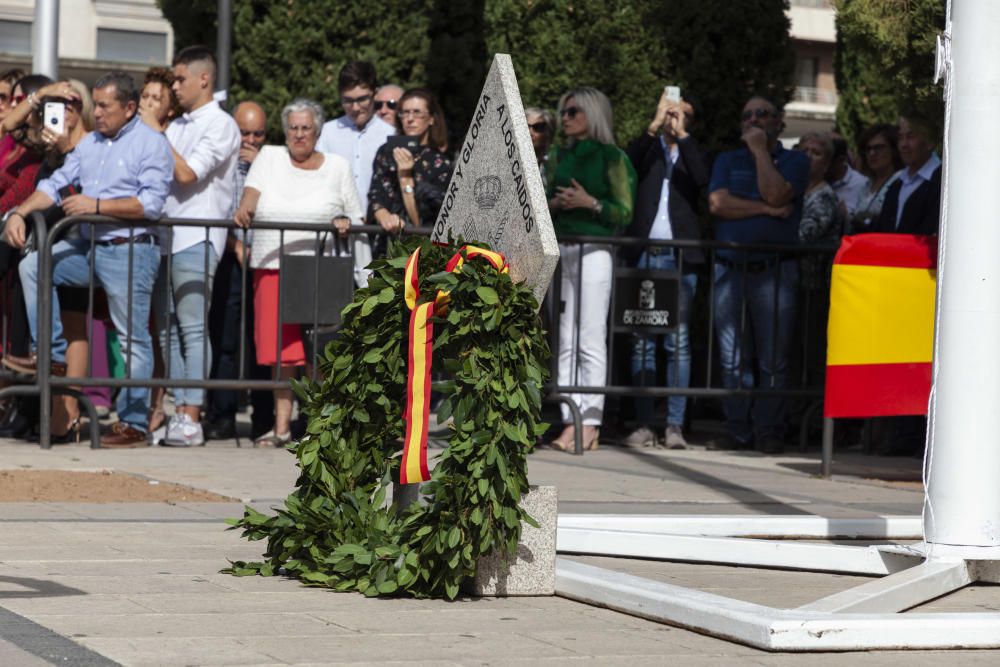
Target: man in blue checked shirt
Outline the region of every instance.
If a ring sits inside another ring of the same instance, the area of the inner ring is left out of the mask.
[[[35,193],[8,215],[4,236],[8,244],[21,249],[26,243],[25,215],[60,204],[66,215],[99,214],[127,220],[155,221],[160,217],[172,180],[174,160],[166,138],[142,122],[137,114],[139,91],[131,76],[115,71],[100,78],[93,88],[95,127],[67,157],[64,166],[39,184]],[[94,272],[100,286],[104,288],[125,361],[133,379],[148,379],[152,376],[153,360],[149,321],[151,296],[160,261],[159,241],[154,229],[144,226],[99,225],[81,227],[83,238],[61,240],[53,245],[53,284],[85,287],[89,282],[90,236],[94,234]],[[101,440],[103,447],[145,447],[149,404],[148,388],[129,388],[120,390],[116,407],[119,420]],[[31,252],[19,265],[33,345],[37,338],[37,297],[38,269],[37,252]],[[55,370],[64,369],[67,341],[63,338],[58,297],[53,289],[52,363]],[[3,364],[20,372],[33,373],[38,369],[35,354],[28,358],[4,357]]]

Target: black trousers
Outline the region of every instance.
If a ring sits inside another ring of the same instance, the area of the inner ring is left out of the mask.
[[[228,251],[223,254],[216,269],[209,315],[209,333],[213,354],[210,377],[214,379],[238,379],[240,368],[241,297],[245,286],[246,300],[244,336],[244,370],[247,379],[271,380],[271,368],[257,365],[253,333],[253,323],[252,272],[247,269],[245,285],[242,280],[244,273],[233,252]],[[274,405],[273,394],[270,390],[251,391],[252,421],[252,437],[257,437],[273,428],[274,418]],[[211,390],[208,395],[207,417],[211,421],[233,421],[239,406],[239,390]]]

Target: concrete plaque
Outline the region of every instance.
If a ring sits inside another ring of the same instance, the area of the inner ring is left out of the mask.
[[[455,160],[455,168],[432,234],[433,241],[446,242],[450,233],[456,239],[460,236],[470,243],[481,242],[504,254],[508,260],[512,279],[529,285],[541,305],[559,258],[559,251],[513,68],[510,55],[496,54],[476,108],[470,128]]]

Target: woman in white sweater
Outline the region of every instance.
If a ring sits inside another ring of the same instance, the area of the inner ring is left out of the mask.
[[[331,225],[344,236],[352,223],[361,225],[364,216],[348,162],[339,156],[316,151],[316,145],[324,120],[323,109],[317,102],[299,98],[282,110],[282,122],[286,140],[286,146],[266,146],[261,149],[247,176],[241,202],[233,218],[238,225],[249,228],[253,222],[304,222],[327,228]],[[281,254],[313,256],[317,247],[316,232],[292,231],[281,231],[257,229],[254,234],[250,260],[253,276],[255,318],[254,332],[258,364],[279,367],[278,377],[285,379],[293,378],[298,367],[307,365],[301,325],[287,323],[282,325],[280,359],[278,352],[278,332],[279,270]],[[290,421],[292,409],[292,390],[275,390],[275,428],[256,440],[258,446],[282,446],[290,441]]]

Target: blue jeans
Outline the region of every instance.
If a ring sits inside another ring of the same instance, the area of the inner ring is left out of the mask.
[[[798,264],[794,261],[779,262],[757,272],[727,266],[717,261],[714,265],[714,317],[723,387],[729,389],[754,387],[754,360],[756,360],[759,380],[755,386],[764,389],[779,389],[788,387],[792,338],[795,325]],[[722,401],[729,434],[742,444],[750,443],[754,437],[785,437],[785,400],[780,398],[762,398],[752,402],[746,398],[730,398]]]
[[[158,246],[147,241],[133,244],[131,281],[129,274],[129,245],[95,245],[93,261],[96,280],[106,293],[111,317],[118,334],[123,356],[132,379],[150,379],[153,370],[152,343],[148,325],[152,292],[158,269],[160,253]],[[58,241],[53,247],[53,285],[86,287],[89,283],[90,241],[82,239]],[[115,403],[119,420],[144,432],[148,424],[149,388],[122,388]],[[32,340],[38,341],[38,253],[33,251],[20,263],[19,272],[24,288],[26,309]],[[65,362],[67,342],[63,337],[58,297],[54,289],[52,295],[52,360]],[[131,283],[131,309],[129,309],[129,287]],[[131,340],[127,337],[131,323]]]
[[[679,322],[676,332],[663,335],[663,346],[667,354],[667,387],[686,388],[690,386],[691,362],[688,328],[691,307],[697,287],[697,274],[686,273],[681,276],[678,299],[679,311]],[[647,376],[653,376],[652,385],[657,384],[655,337],[637,334],[633,334],[631,369],[634,380],[641,386],[648,383]],[[644,251],[636,268],[677,271],[677,262],[671,248],[663,248],[663,254],[652,255]],[[687,398],[683,396],[672,396],[668,398],[667,425],[682,426],[684,422]],[[634,403],[637,423],[651,427],[654,423],[653,399],[637,398]]]
[[[211,296],[211,290],[218,258],[212,244],[203,241],[172,255],[170,259],[170,276],[167,275],[167,258],[163,257],[154,293],[154,320],[163,353],[169,360],[169,378],[174,379],[203,380],[211,366],[211,350],[206,337],[207,320],[206,308]],[[174,390],[175,404],[179,406],[201,406],[204,401],[204,389],[178,388]]]

